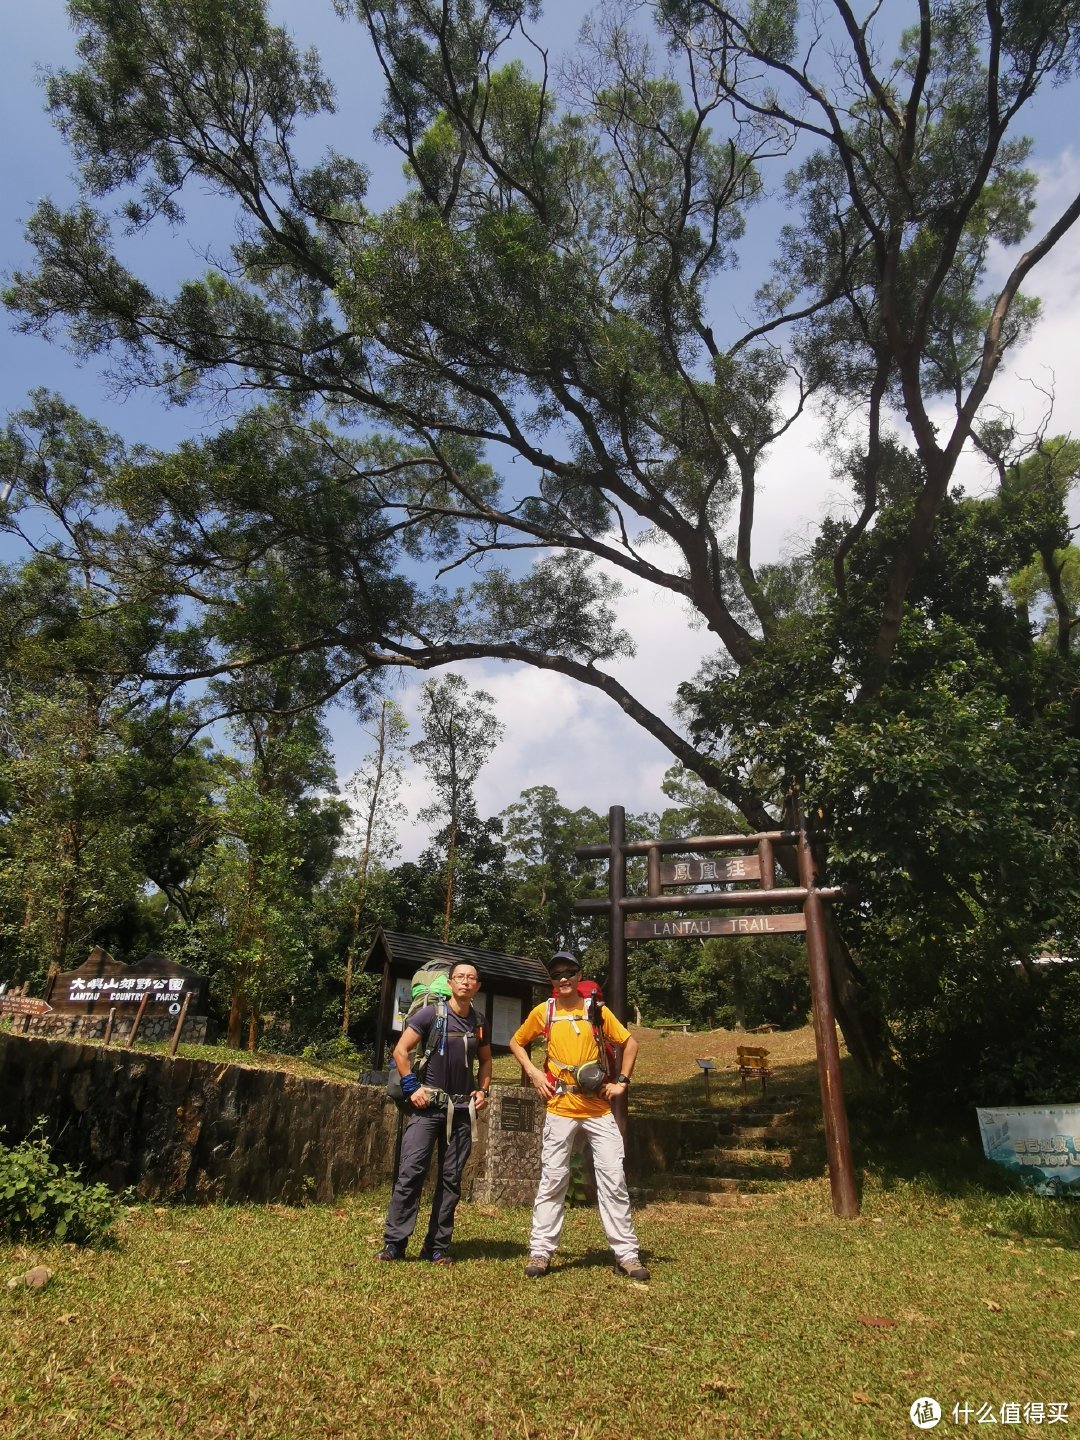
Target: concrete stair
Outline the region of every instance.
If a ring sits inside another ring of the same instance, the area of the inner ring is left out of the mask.
[[[791,1177],[792,1143],[798,1140],[797,1110],[788,1098],[772,1107],[759,1102],[726,1116],[711,1117],[708,1126],[698,1125],[693,1132],[696,1144],[685,1144],[666,1169],[657,1167],[630,1187],[637,1204],[671,1203],[742,1209],[764,1205],[777,1198],[776,1185]]]

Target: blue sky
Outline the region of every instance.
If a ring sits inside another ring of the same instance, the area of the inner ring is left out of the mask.
[[[603,811],[615,803],[636,811],[661,807],[660,781],[671,757],[607,701],[556,675],[490,664],[461,667],[467,679],[494,692],[507,734],[477,786],[481,810],[490,814],[512,802],[526,785],[553,784],[565,804]],[[0,71],[0,269],[7,274],[29,258],[21,230],[38,199],[47,194],[61,203],[74,195],[70,157],[45,114],[36,67],[72,64],[73,44],[62,0],[36,0],[18,6],[7,0]],[[5,411],[17,409],[34,386],[52,388],[129,439],[162,446],[215,427],[219,417],[205,417],[197,410],[167,411],[153,395],[113,395],[98,362],[80,367],[60,344],[14,335],[5,322],[0,325],[0,373]],[[339,90],[339,113],[312,129],[312,153],[328,142],[363,159],[372,170],[372,200],[390,199],[401,184],[399,157],[370,138],[380,107],[380,80],[355,24],[342,24],[327,0],[278,0],[273,12],[304,42],[317,45]],[[1058,399],[1053,430],[1080,433],[1074,354],[1080,311],[1080,246],[1070,236],[1040,269],[1036,287],[1046,306],[1033,342],[1012,359],[993,393],[998,404],[1019,410],[1033,423],[1041,416],[1044,390],[1056,383]],[[816,447],[821,427],[812,415],[777,446],[764,477],[756,558],[769,558],[802,541],[824,507],[841,508],[844,497],[834,494],[827,459]],[[692,627],[676,599],[631,593],[624,602],[623,622],[638,636],[638,657],[614,667],[622,680],[662,714],[678,682],[692,674],[705,649],[703,632]],[[1045,202],[1035,220],[1055,214],[1080,185],[1075,86],[1050,93],[1038,112],[1033,164],[1042,177]],[[192,227],[173,236],[159,235],[139,259],[163,280],[202,269],[201,246],[226,247],[212,202],[192,207]],[[540,34],[555,52],[572,40],[583,12],[580,4],[562,0],[550,6]],[[348,716],[338,713],[333,721],[336,752],[343,777],[358,763],[367,743]],[[745,253],[761,254],[773,220],[767,209],[752,220]],[[421,778],[412,775],[404,798],[413,815],[426,800]],[[743,271],[731,287],[732,296],[745,300],[761,276]],[[417,684],[405,682],[397,698],[414,714]],[[981,470],[969,462],[966,479],[975,489],[987,483]],[[415,854],[425,837],[415,830],[405,838],[406,853]]]

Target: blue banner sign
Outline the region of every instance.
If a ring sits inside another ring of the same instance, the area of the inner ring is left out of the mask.
[[[1069,1195],[1080,1199],[1080,1104],[1061,1106],[1029,1106],[1009,1108],[976,1108],[984,1152],[988,1159],[1012,1171],[1023,1186],[1043,1196]]]

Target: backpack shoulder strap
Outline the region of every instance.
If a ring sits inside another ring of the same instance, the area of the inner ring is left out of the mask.
[[[608,1039],[604,1030],[603,1022],[606,1007],[602,1004],[597,1007],[592,1027],[598,1053],[598,1060],[607,1072],[609,1079],[614,1079],[617,1072],[617,1057],[615,1047]]]
[[[546,1042],[548,1041],[554,1016],[555,1006],[555,1000],[552,996],[546,1001],[544,1036]]]
[[[412,1065],[414,1073],[421,1077],[432,1054],[437,1050],[441,1054],[445,1053],[445,1045],[447,1026],[447,1002],[441,997],[435,996],[423,1003],[433,1005],[435,1014],[426,1034],[421,1034],[421,1040],[414,1054]]]

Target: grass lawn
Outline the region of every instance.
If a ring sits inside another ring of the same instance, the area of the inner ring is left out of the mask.
[[[375,1264],[387,1194],[371,1194],[323,1207],[130,1208],[110,1249],[0,1244],[3,1280],[43,1263],[55,1272],[44,1290],[0,1287],[0,1436],[12,1440],[121,1436],[128,1440],[330,1440],[382,1440],[386,1437],[519,1437],[524,1440],[633,1440],[915,1436],[908,1408],[918,1396],[935,1396],[945,1412],[936,1433],[1070,1434],[1048,1426],[1064,1404],[1068,1427],[1080,1430],[1080,1206],[1014,1194],[963,1140],[898,1138],[888,1145],[863,1144],[858,1099],[852,1113],[863,1186],[860,1219],[835,1221],[824,1178],[798,1179],[760,1211],[649,1205],[636,1216],[653,1283],[639,1286],[613,1275],[595,1212],[570,1210],[560,1261],[548,1278],[526,1282],[521,1272],[529,1211],[461,1206],[455,1242],[456,1268]],[[671,1036],[643,1048],[641,1087],[672,1085],[674,1105],[701,1102],[692,1065],[702,1037]],[[768,1036],[791,1048],[778,1083],[805,1087],[807,1059],[787,1037]]]

